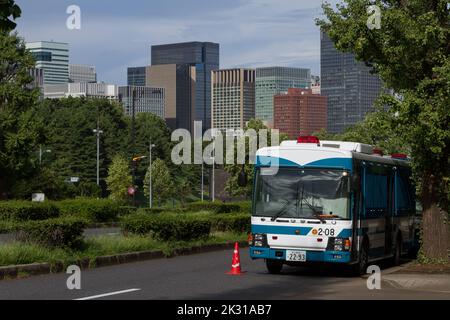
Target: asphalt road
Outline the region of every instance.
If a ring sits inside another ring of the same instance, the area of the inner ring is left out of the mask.
[[[68,290],[66,284],[69,275],[63,273],[39,276],[22,279],[0,281],[0,299],[78,299],[82,298],[93,299],[215,299],[221,300],[238,299],[370,299],[450,299],[450,292],[437,292],[401,289],[383,283],[380,290],[368,290],[365,278],[347,276],[344,272],[327,269],[323,270],[286,267],[282,275],[271,275],[267,273],[263,261],[251,261],[247,249],[241,249],[241,262],[246,274],[239,276],[232,276],[225,274],[230,269],[232,250],[222,251],[126,264],[82,271],[81,278],[81,290]]]

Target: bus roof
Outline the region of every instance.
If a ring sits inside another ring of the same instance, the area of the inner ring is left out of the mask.
[[[348,170],[352,170],[353,164],[353,159],[361,159],[359,160],[389,165],[408,166],[409,162],[407,158],[402,159],[380,155],[372,145],[353,142],[333,141],[318,141],[318,143],[300,143],[296,141],[284,141],[278,146],[259,149],[256,154],[256,166],[279,166],[302,167],[325,168],[332,168]]]

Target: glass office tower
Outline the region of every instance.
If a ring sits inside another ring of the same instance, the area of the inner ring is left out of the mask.
[[[65,43],[46,41],[39,41],[37,42],[32,42],[26,43],[26,47],[32,54],[36,62],[36,68],[43,69],[43,85],[52,84],[69,83],[69,45]]]
[[[256,118],[265,121],[270,127],[273,122],[273,118],[274,96],[282,92],[286,92],[289,88],[309,88],[311,85],[311,74],[310,69],[287,67],[265,67],[265,68],[256,68],[256,99],[255,114]]]
[[[146,84],[146,67],[129,67],[127,70],[127,85],[130,86],[145,86]]]
[[[370,73],[370,68],[366,66],[363,62],[358,62],[353,54],[344,53],[337,51],[332,41],[323,31],[321,34],[321,94],[328,98],[328,131],[331,133],[341,133],[348,127],[364,119],[366,114],[374,109],[373,105],[375,101],[379,96],[382,90],[382,83],[379,77]]]
[[[190,117],[192,121],[203,121],[203,130],[209,129],[211,125],[211,71],[219,69],[220,65],[219,60],[220,53],[219,44],[208,42],[189,42],[151,46],[151,52],[152,66],[160,65],[173,64],[177,64],[177,78],[181,79],[185,78],[189,80],[194,72],[195,74],[195,96],[191,97],[190,91],[192,87],[191,85],[179,85],[177,91],[177,117],[186,117],[188,113],[192,113]],[[184,71],[186,73],[184,77],[179,73]],[[180,124],[189,122],[181,120]],[[195,67],[195,72],[192,71],[192,67]],[[184,88],[186,92],[180,92]]]

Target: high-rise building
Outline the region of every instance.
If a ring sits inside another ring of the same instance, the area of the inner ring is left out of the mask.
[[[177,66],[177,79],[184,83],[177,86],[177,119],[186,116],[190,119],[180,120],[176,120],[180,123],[184,123],[196,121],[202,121],[204,130],[208,129],[211,124],[211,70],[219,70],[219,44],[208,42],[187,42],[152,46],[151,53],[152,66],[174,64]],[[195,97],[191,97],[191,91],[195,84]],[[195,74],[194,83],[187,84]],[[186,129],[192,130],[192,127]],[[191,106],[192,102],[195,105]]]
[[[146,86],[146,67],[129,67],[127,70],[127,85],[130,86]]]
[[[374,108],[374,102],[379,96],[382,90],[382,83],[379,77],[370,73],[370,68],[366,66],[363,62],[358,62],[353,54],[339,52],[335,47],[333,41],[322,31],[321,36],[321,94],[328,98],[328,131],[332,133],[340,133],[346,128],[364,119],[365,115]]]
[[[96,83],[97,81],[97,75],[95,66],[79,65],[69,65],[69,82],[74,83],[79,83],[83,82],[92,83]]]
[[[33,80],[32,83],[28,86],[31,88],[42,88],[44,84],[44,73],[43,69],[39,68],[33,68],[28,71]]]
[[[273,99],[274,95],[287,91],[290,88],[309,88],[311,85],[311,74],[310,69],[287,67],[265,67],[256,69],[256,99],[255,114],[256,118],[264,121],[267,125],[272,126],[273,122]]]
[[[290,88],[288,91],[274,96],[274,128],[279,129],[280,133],[284,133],[288,135],[290,139],[295,139],[299,136],[304,135],[309,135],[327,127],[327,98],[317,94],[313,94],[311,89],[306,89]]]
[[[163,65],[150,66],[146,68],[146,85],[152,87],[161,87],[165,88],[165,112],[164,117],[169,128],[173,130],[180,128],[186,129],[192,132],[193,124],[193,118],[195,103],[195,89],[196,67],[187,65],[167,64]]]
[[[55,99],[65,98],[69,97],[104,98],[111,100],[118,100],[118,91],[116,85],[101,83],[91,83],[83,82],[81,83],[72,83],[58,84],[44,85],[44,98]]]
[[[228,69],[213,71],[212,74],[212,128],[221,130],[225,132],[230,129],[243,129],[248,121],[255,117],[255,70],[239,68],[241,69]]]
[[[69,83],[69,45],[66,43],[43,41],[39,41],[37,42],[31,42],[26,44],[26,48],[32,53],[36,61],[36,68],[43,69],[43,73],[44,79],[43,78],[44,85],[49,84],[54,84]]]
[[[133,115],[133,91],[135,91],[134,108],[134,114],[136,115],[139,113],[152,113],[164,119],[165,99],[165,88],[158,88],[142,86],[122,86],[118,88],[119,96],[119,100],[122,104],[124,109],[124,114],[131,116]]]

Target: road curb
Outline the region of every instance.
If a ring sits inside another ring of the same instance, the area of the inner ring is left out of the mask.
[[[209,252],[233,248],[235,242],[228,242],[230,243],[203,245],[205,246],[197,246],[175,249],[169,256],[162,251],[149,251],[133,252],[107,256],[102,256],[98,257],[94,260],[86,259],[79,260],[76,264],[82,269],[86,269],[109,266],[135,262],[167,258],[172,258],[178,256],[182,256]],[[48,263],[37,263],[22,265],[4,266],[0,268],[0,280],[9,279],[15,279],[27,275],[40,275],[54,273],[59,273],[64,271],[64,262],[57,262],[52,264]],[[239,243],[239,247],[247,247],[248,243],[244,241]]]

